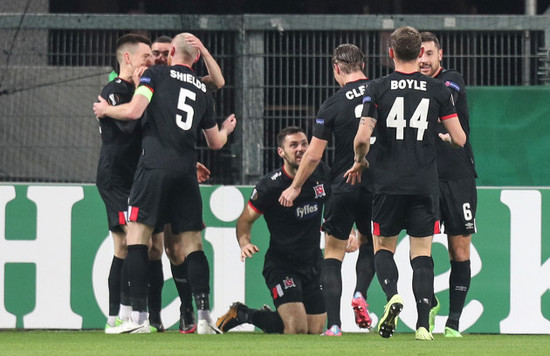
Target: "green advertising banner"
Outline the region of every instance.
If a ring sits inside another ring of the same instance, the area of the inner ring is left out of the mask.
[[[0,308],[0,328],[49,329],[95,329],[104,327],[108,305],[107,278],[112,256],[112,244],[107,227],[104,207],[95,186],[63,185],[5,185],[0,185]],[[542,223],[550,220],[550,188],[481,188],[478,192],[477,234],[472,238],[472,281],[461,323],[461,330],[474,333],[550,334],[550,243],[548,237],[550,227]],[[261,251],[245,263],[240,262],[238,246],[235,237],[235,223],[251,192],[252,187],[218,186],[202,186],[205,228],[203,232],[205,249],[211,266],[211,276],[213,317],[219,317],[235,301],[243,301],[253,308],[272,303],[261,273],[264,255],[268,242],[268,232],[262,218],[254,225],[253,240]],[[395,257],[400,271],[399,290],[405,302],[398,331],[411,331],[415,328],[416,310],[411,288],[411,271],[408,255],[408,239],[402,235]],[[448,286],[449,264],[444,234],[434,238],[435,288],[442,307],[436,322],[436,332],[442,332],[448,308]],[[357,254],[346,255],[343,266],[344,288],[342,307],[343,331],[364,332],[355,326],[350,303],[355,282],[355,262]],[[177,327],[179,316],[179,302],[171,277],[168,261],[164,259],[165,281],[162,318],[165,326]],[[385,298],[375,278],[368,293],[368,302],[375,322],[384,310]]]
[[[550,155],[550,106],[548,102],[550,98],[550,87],[536,86],[538,87],[468,87],[467,92],[470,112],[471,140],[476,161],[476,167],[479,177],[478,186],[550,186],[550,165],[548,164]]]

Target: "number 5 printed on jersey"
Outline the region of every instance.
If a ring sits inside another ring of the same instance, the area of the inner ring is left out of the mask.
[[[194,110],[193,107],[186,103],[187,99],[194,101],[196,100],[196,93],[188,89],[180,88],[180,93],[179,95],[177,109],[182,111],[186,114],[185,117],[176,113],[176,122],[177,126],[184,130],[189,130],[192,126],[194,114]]]
[[[404,117],[404,97],[396,97],[391,109],[386,120],[386,126],[391,127],[396,129],[396,140],[404,140],[404,130],[407,125],[407,123]],[[424,133],[428,127],[428,123],[427,119],[430,99],[426,98],[423,98],[418,105],[409,121],[409,127],[416,128],[417,130],[417,141],[423,141]]]

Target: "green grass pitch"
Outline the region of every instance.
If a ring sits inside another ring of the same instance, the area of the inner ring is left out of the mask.
[[[550,351],[550,335],[506,335],[466,334],[460,339],[446,338],[436,333],[434,342],[416,341],[413,333],[398,333],[389,339],[384,339],[373,332],[369,334],[346,333],[341,337],[323,337],[315,335],[269,335],[261,333],[231,333],[223,335],[182,335],[174,331],[157,334],[125,335],[106,335],[101,331],[46,331],[42,330],[28,331],[5,331],[0,331],[0,355],[140,355],[275,355],[381,355],[459,355],[463,356],[482,355],[548,355]]]

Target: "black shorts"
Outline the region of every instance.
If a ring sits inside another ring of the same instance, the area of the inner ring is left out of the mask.
[[[439,233],[438,207],[438,195],[398,195],[374,194],[373,201],[373,235],[388,237],[398,235],[404,228],[409,236],[420,237],[427,237]]]
[[[266,255],[263,273],[267,286],[271,293],[275,307],[278,307],[283,304],[294,302],[299,302],[303,303],[307,314],[312,315],[325,313],[325,309],[320,280],[321,266],[321,257],[314,265],[306,267],[297,267],[293,264],[286,263],[273,259]]]
[[[339,190],[334,186],[331,187],[331,192],[325,205],[324,216],[323,230],[329,234],[340,240],[348,240],[354,221],[360,233],[368,237],[371,235],[372,200],[373,195],[363,184],[354,185],[355,189]]]
[[[439,201],[440,207],[440,219],[445,233],[449,235],[470,235],[477,232],[475,220],[477,205],[477,194],[475,178],[465,178],[451,181],[440,181],[439,185],[440,191],[440,197]]]
[[[113,232],[124,232],[122,226],[126,225],[128,205],[128,198],[130,194],[130,188],[117,187],[113,186],[109,187],[104,187],[100,185],[97,187],[101,197],[105,205],[107,214],[109,230]]]
[[[149,226],[160,227],[167,223],[171,224],[173,232],[177,234],[188,231],[201,231],[204,227],[202,216],[202,201],[195,171],[191,173],[157,168],[144,168],[139,166],[136,173],[129,200],[129,221],[135,221]]]

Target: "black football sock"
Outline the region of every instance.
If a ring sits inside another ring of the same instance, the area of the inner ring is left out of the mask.
[[[321,279],[324,301],[327,314],[327,325],[329,328],[335,325],[341,327],[340,310],[340,305],[342,290],[342,283],[341,268],[342,262],[336,259],[330,258],[323,260],[321,272]]]
[[[191,290],[195,299],[195,302],[198,310],[208,310],[210,309],[208,296],[210,291],[209,281],[210,275],[209,264],[203,251],[195,251],[187,256],[188,266],[187,275],[189,283],[191,286]]]
[[[147,312],[147,302],[149,274],[149,270],[148,249],[147,245],[130,245],[128,248],[128,254],[126,259],[128,278],[130,285],[130,296],[132,308],[134,312]]]
[[[125,259],[121,270],[121,285],[120,289],[121,291],[120,304],[123,305],[127,306],[131,306],[129,285],[128,272],[128,266],[127,259]]]
[[[278,312],[263,310],[249,309],[248,312],[247,322],[248,322],[256,326],[266,333],[277,333],[281,334],[284,333],[284,324]]]
[[[149,261],[150,275],[149,287],[148,292],[148,304],[150,316],[150,320],[157,322],[161,322],[160,315],[162,304],[162,290],[164,283],[164,277],[162,267],[162,260],[156,260],[154,261]]]
[[[380,284],[386,296],[388,302],[391,299],[393,295],[397,294],[397,290],[398,272],[397,267],[394,260],[394,253],[390,252],[391,251],[380,249],[375,255],[374,261],[375,265],[376,274]]]
[[[438,304],[438,302],[435,295],[435,290],[431,298],[431,307],[433,308],[437,306]],[[432,256],[429,256],[432,268],[433,270],[434,266],[434,261]]]
[[[357,280],[356,285],[355,292],[360,291],[366,300],[367,298],[367,292],[370,285],[373,279],[375,274],[374,263],[374,257],[373,246],[371,242],[360,246],[358,258],[356,264],[356,272]]]
[[[429,330],[429,314],[431,307],[431,300],[433,293],[434,274],[432,264],[429,256],[420,256],[415,258],[410,262],[413,270],[413,279],[412,277],[413,292],[415,297],[418,317],[417,321],[416,328],[423,327]]]
[[[187,274],[188,274],[187,270],[188,262],[187,258],[184,262],[178,265],[171,264],[171,268],[174,282],[176,286],[181,303],[180,310],[181,313],[186,312],[193,312],[193,305],[192,303],[193,299],[190,285],[188,279]]]
[[[450,292],[450,298],[449,317],[446,326],[458,331],[459,320],[463,310],[471,279],[471,265],[470,260],[462,262],[451,261],[451,270],[449,283],[450,287],[449,294]]]
[[[115,256],[113,256],[112,262],[108,279],[109,299],[109,316],[116,316],[119,314],[121,299],[121,282],[122,268],[124,263],[124,259],[121,259]]]

